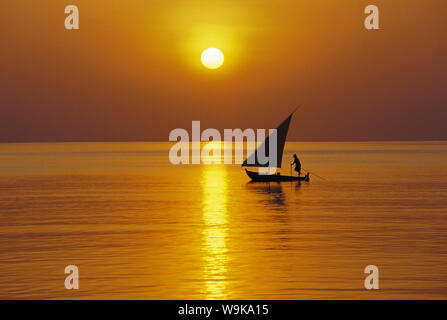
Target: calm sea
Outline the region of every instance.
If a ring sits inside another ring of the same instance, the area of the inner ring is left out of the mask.
[[[0,298],[36,299],[70,298],[133,299],[374,299],[447,298],[447,142],[366,143],[288,143],[285,156],[286,161],[297,151],[305,168],[325,178],[311,177],[311,183],[251,184],[239,165],[214,165],[172,166],[168,160],[169,143],[100,143],[0,144]],[[380,289],[375,291],[364,290],[364,268],[371,264],[380,267]],[[80,290],[66,290],[64,268],[68,265],[77,265],[80,273]],[[282,173],[290,173],[287,163]]]

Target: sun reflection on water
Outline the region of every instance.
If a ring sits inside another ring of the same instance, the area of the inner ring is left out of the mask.
[[[228,229],[227,212],[227,174],[225,166],[213,165],[206,165],[203,170],[201,183],[203,196],[202,207],[204,225],[203,232],[203,258],[204,266],[203,275],[205,282],[204,294],[206,299],[226,299],[228,293],[226,291],[227,265],[228,261],[227,248],[227,233]]]

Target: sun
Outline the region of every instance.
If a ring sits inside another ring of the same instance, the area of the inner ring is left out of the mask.
[[[221,50],[220,50],[216,48],[208,48],[202,52],[201,59],[202,64],[207,68],[210,69],[216,69],[220,67],[221,67],[224,62],[224,55]]]

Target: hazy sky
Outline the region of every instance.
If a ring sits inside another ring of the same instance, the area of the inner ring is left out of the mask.
[[[99,141],[148,140],[167,141],[170,130],[178,127],[190,129],[192,120],[202,120],[202,127],[225,128],[270,128],[280,123],[297,104],[304,104],[292,123],[289,140],[380,140],[447,139],[447,2],[439,0],[228,0],[131,0],[127,1],[95,0],[2,0],[0,8],[0,141]],[[200,63],[200,54],[206,47],[218,47],[224,52],[226,61],[222,68],[214,71],[205,69]],[[368,31],[363,27],[365,5],[376,4],[380,9],[380,30]],[[78,5],[80,12],[80,30],[68,31],[64,29],[64,7],[69,4]]]

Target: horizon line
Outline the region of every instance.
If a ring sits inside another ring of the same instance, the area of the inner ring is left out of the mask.
[[[46,141],[0,141],[0,144],[32,144],[57,143],[177,143],[182,141],[151,140],[117,140],[113,141],[109,140],[81,140],[77,141],[73,140],[63,141],[55,141],[50,140]],[[287,141],[285,142],[302,143],[339,143],[343,142],[356,143],[374,143],[381,142],[379,143],[406,142],[447,142],[447,138],[445,139],[416,139],[394,140],[295,140]],[[214,141],[199,141],[204,143],[209,142],[225,142],[226,140]],[[198,142],[192,140],[188,142]]]

